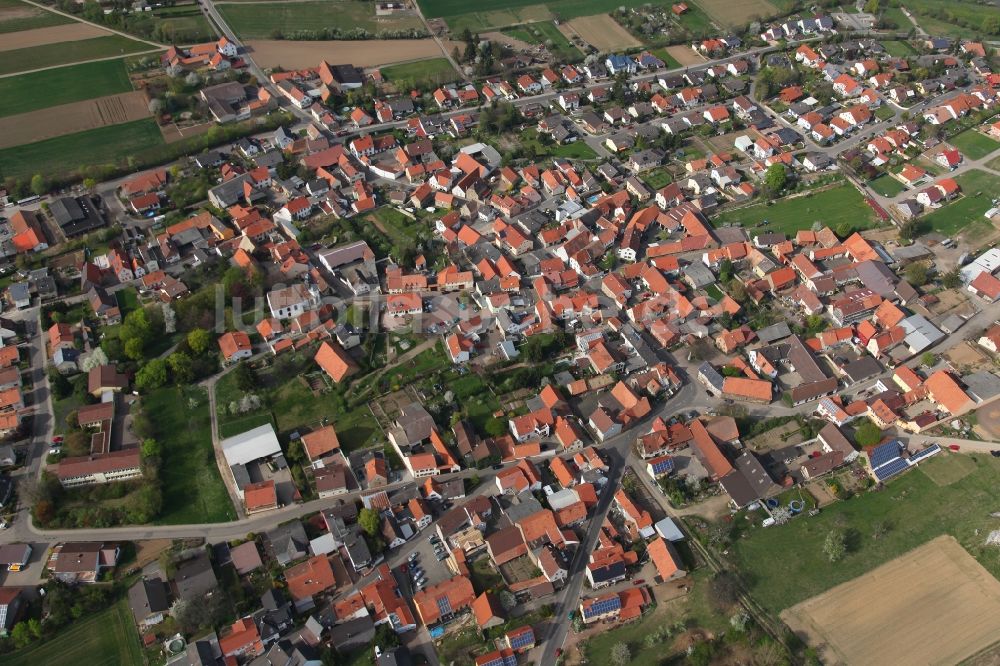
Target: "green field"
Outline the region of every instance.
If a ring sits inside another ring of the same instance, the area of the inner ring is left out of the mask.
[[[530,146],[534,151],[535,160],[550,157],[573,159],[594,159],[598,157],[597,153],[581,139],[565,144],[557,144],[553,142],[545,145],[538,140],[537,130],[530,128],[521,133],[520,144],[522,148]]]
[[[43,108],[130,91],[132,87],[122,60],[108,60],[57,68],[23,75],[0,78],[0,117],[23,113]]]
[[[71,23],[72,19],[29,5],[18,0],[0,0],[0,34],[16,32]],[[4,17],[10,13],[14,14],[14,17]]]
[[[197,4],[161,7],[153,11],[153,15],[159,21],[159,30],[165,42],[184,42],[200,40],[210,41],[216,38],[215,33]],[[176,35],[178,39],[169,39],[172,35]]]
[[[183,389],[168,387],[154,391],[143,398],[143,410],[153,423],[154,437],[160,442],[163,451],[160,476],[163,486],[163,510],[157,522],[161,524],[191,524],[229,521],[236,518],[232,504],[216,463],[211,436],[211,425],[207,392],[200,388]]]
[[[557,53],[561,52],[578,53],[579,51],[552,22],[542,21],[505,28],[502,32],[511,37],[530,44],[545,44],[551,40],[551,50]]]
[[[922,28],[932,35],[950,37],[956,39],[969,39],[983,33],[983,27],[1000,20],[1000,8],[983,3],[973,2],[966,0],[949,0],[943,3],[939,0],[906,0],[903,4],[912,14]],[[902,25],[907,30],[911,25],[907,19]],[[925,12],[933,12],[935,16],[926,15]]]
[[[49,666],[117,666],[125,664],[143,664],[143,656],[133,618],[126,601],[122,600],[109,609],[84,617],[62,630],[52,639],[37,645],[0,656],[0,666],[34,664]]]
[[[673,3],[669,0],[556,0],[540,3],[535,0],[498,0],[488,4],[489,10],[470,11],[470,3],[466,0],[417,0],[426,18],[444,17],[454,33],[467,27],[474,32],[534,22],[548,22],[557,17],[564,21],[579,17],[607,13],[621,7],[639,7],[645,5],[668,5]]]
[[[57,48],[47,45],[4,51],[0,61],[0,74],[8,74],[102,58],[150,50],[154,48],[147,44],[117,35],[61,43]]]
[[[892,41],[887,41],[881,42],[885,49],[891,56],[898,57],[908,57],[914,55],[916,52],[912,46],[908,42],[904,41],[890,40]],[[908,26],[910,21],[905,21]]]
[[[984,171],[974,170],[959,175],[955,179],[961,188],[961,196],[953,202],[945,205],[927,215],[924,219],[935,231],[947,235],[952,235],[964,230],[968,225],[986,225],[988,222],[983,214],[992,207],[992,199],[1000,189],[1000,178]]]
[[[650,53],[662,60],[668,69],[677,69],[681,67],[680,63],[668,53],[667,48],[658,48],[650,51]]]
[[[939,455],[888,484],[882,492],[861,494],[850,500],[825,507],[818,516],[796,518],[786,525],[775,528],[752,528],[748,535],[737,540],[729,550],[744,577],[752,596],[766,608],[775,613],[867,572],[943,534],[951,534],[995,576],[1000,574],[1000,559],[994,546],[988,550],[984,545],[985,536],[996,527],[996,520],[989,516],[995,504],[995,490],[1000,481],[1000,462],[987,455],[973,455],[974,468],[965,476],[968,461],[955,461],[952,454]],[[841,561],[831,564],[821,551],[824,538],[834,528],[845,529],[849,551]],[[877,540],[871,536],[876,522],[887,524],[887,532]],[[953,481],[950,485],[936,483],[930,478]],[[955,466],[962,466],[961,473],[950,474]]]
[[[4,177],[30,177],[34,174],[64,175],[74,172],[81,166],[108,164],[116,164],[129,155],[146,149],[165,144],[155,121],[150,118],[104,127],[54,138],[30,144],[0,150],[0,174]]]
[[[305,1],[283,1],[271,3],[231,4],[219,3],[218,8],[229,25],[240,37],[248,39],[260,39],[273,38],[278,31],[290,40],[297,31],[309,32],[322,30],[326,27],[336,27],[345,31],[358,28],[371,32],[423,29],[423,24],[417,16],[380,17],[376,20],[373,2],[364,2],[353,0],[327,0],[321,1],[309,0]]]
[[[414,62],[382,67],[380,70],[384,78],[395,85],[397,90],[404,92],[416,87],[431,87],[458,80],[460,76],[451,65],[447,58],[434,58]]]
[[[907,189],[896,179],[888,175],[882,175],[869,182],[868,185],[872,190],[885,197],[894,197]]]
[[[793,198],[778,199],[773,205],[759,204],[736,210],[726,211],[712,221],[718,224],[738,223],[746,227],[760,227],[766,219],[768,231],[779,232],[792,236],[799,230],[810,229],[815,221],[827,226],[839,234],[844,235],[839,227],[849,228],[856,230],[872,227],[873,213],[860,194],[853,186],[845,183],[823,191]]]
[[[968,129],[948,139],[948,142],[960,151],[967,160],[977,160],[995,151],[1000,148],[1000,143],[988,136],[974,129]]]

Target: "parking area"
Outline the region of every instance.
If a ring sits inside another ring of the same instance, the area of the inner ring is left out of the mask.
[[[423,588],[440,583],[452,577],[451,573],[443,560],[438,560],[433,543],[430,539],[435,538],[433,529],[428,528],[423,531],[408,544],[412,549],[405,562],[399,565],[393,570],[401,589],[410,597],[418,590],[420,586],[415,585],[415,581],[422,578],[424,582]]]

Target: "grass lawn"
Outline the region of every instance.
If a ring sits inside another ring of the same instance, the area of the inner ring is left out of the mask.
[[[659,48],[649,51],[655,56],[664,62],[668,69],[675,69],[681,67],[680,63],[668,52],[666,48]]]
[[[40,644],[0,656],[0,665],[44,664],[48,666],[117,666],[121,664],[143,664],[142,652],[133,619],[126,601],[122,600],[109,609],[84,617],[62,630],[52,639]]]
[[[751,594],[768,609],[775,613],[867,572],[943,534],[951,534],[994,575],[1000,574],[1000,561],[994,548],[988,549],[983,545],[985,537],[997,524],[988,514],[995,503],[995,489],[1000,481],[1000,462],[987,455],[971,456],[968,461],[951,461],[952,455],[939,455],[890,483],[881,492],[865,493],[847,501],[828,506],[818,516],[798,518],[779,528],[754,528],[729,549],[744,576]],[[845,529],[849,553],[840,561],[832,565],[821,551],[826,534],[835,528]],[[872,539],[873,527],[878,521],[887,524],[888,532],[878,540]],[[968,470],[969,461],[974,462],[974,469]]]
[[[688,10],[678,18],[679,23],[685,28],[693,33],[699,34],[713,31],[715,29],[709,16],[703,11],[692,3],[688,3]]]
[[[974,170],[957,176],[955,180],[959,184],[962,194],[958,199],[934,211],[924,218],[934,230],[946,235],[952,235],[964,230],[968,225],[987,224],[984,213],[992,207],[992,199],[1000,189],[1000,178],[984,171]]]
[[[456,34],[466,27],[475,32],[522,24],[553,20],[557,17],[564,21],[579,17],[607,13],[621,6],[636,7],[648,4],[659,5],[671,4],[671,0],[557,0],[541,3],[536,0],[498,0],[488,3],[477,3],[488,7],[478,11],[469,11],[478,4],[462,0],[418,0],[426,18],[445,17],[452,32]]]
[[[421,86],[438,85],[456,80],[460,77],[446,58],[434,58],[432,59],[383,67],[380,71],[384,77],[395,85],[398,90],[402,91]]]
[[[143,397],[143,408],[153,423],[154,437],[160,442],[163,451],[161,475],[164,509],[157,522],[163,524],[184,524],[222,522],[235,519],[236,515],[218,469],[213,450],[207,392],[199,388],[186,388],[164,387]]]
[[[876,109],[875,114],[876,118],[880,120],[887,120],[891,118],[895,115],[895,109],[887,105],[882,105]]]
[[[22,31],[71,23],[72,19],[29,5],[18,0],[0,0],[0,17],[7,12],[4,10],[10,10],[17,17],[5,18],[0,18],[0,34]]]
[[[820,222],[836,232],[841,225],[849,225],[855,230],[867,228],[872,225],[873,213],[860,194],[852,185],[845,183],[829,189],[803,196],[778,200],[772,205],[760,204],[723,213],[716,218],[717,224],[738,223],[746,227],[759,227],[766,220],[768,230],[793,236],[797,231],[810,228],[814,222]]]
[[[470,577],[475,590],[479,593],[488,591],[503,585],[503,578],[494,568],[489,557],[480,557],[472,563],[470,570]]]
[[[672,182],[672,177],[670,173],[665,167],[661,167],[644,172],[640,174],[640,179],[647,185],[654,190],[659,190]]]
[[[916,52],[908,42],[893,40],[881,42],[882,44],[890,55],[896,57],[908,57],[914,55]],[[903,20],[909,25],[909,21],[903,16]]]
[[[923,12],[935,12],[944,10],[949,16],[973,26],[981,26],[986,18],[1000,19],[1000,8],[967,0],[950,0],[946,3],[942,3],[938,0],[907,0],[904,4],[913,15],[921,27],[932,35],[966,39],[973,36],[974,30],[954,23],[927,16]],[[904,18],[900,24],[904,30],[911,26],[910,22]]]
[[[47,45],[4,51],[0,63],[0,74],[7,74],[47,67],[150,50],[154,48],[147,44],[117,35],[61,43],[57,48]]]
[[[154,10],[153,16],[157,18],[165,41],[179,43],[186,43],[190,41],[204,40],[208,41],[215,38],[214,32],[197,4],[189,4],[163,7]],[[176,35],[177,39],[167,39],[172,35]]]
[[[579,51],[552,22],[544,21],[515,26],[501,30],[505,34],[529,44],[544,44],[549,40],[552,44],[551,51],[566,51],[570,53],[579,53]]]
[[[263,411],[258,413],[249,415],[232,417],[225,423],[220,422],[219,429],[219,436],[222,438],[232,437],[260,426],[273,423],[271,413],[267,411]]]
[[[961,151],[966,159],[970,159],[974,160],[979,159],[995,151],[1000,148],[1000,143],[988,136],[973,129],[969,129],[950,138],[948,142]]]
[[[357,27],[372,32],[417,29],[424,29],[423,24],[417,16],[375,17],[374,2],[351,0],[325,0],[323,1],[287,1],[270,3],[220,4],[219,9],[226,21],[240,37],[248,39],[265,39],[273,37],[275,32],[280,32],[288,39],[293,39],[295,31],[318,31],[330,25],[347,31]]]
[[[63,175],[73,172],[83,166],[107,164],[116,164],[128,155],[165,144],[156,122],[152,119],[143,119],[137,121],[99,128],[0,150],[0,175],[7,177],[30,177],[34,174]]]
[[[598,154],[581,139],[567,144],[557,144],[553,142],[544,145],[538,138],[537,129],[531,128],[526,130],[521,134],[520,143],[522,147],[531,146],[535,149],[535,159],[543,159],[547,157],[553,157],[571,159],[597,159]]]
[[[82,100],[125,92],[133,90],[122,60],[104,60],[100,62],[92,62],[0,79],[0,116],[8,116]]]
[[[894,197],[902,192],[906,189],[898,180],[888,175],[882,175],[869,182],[868,186],[873,190],[879,194],[886,197]]]
[[[419,231],[427,226],[411,219],[394,207],[384,206],[375,211],[372,215],[381,225],[380,229],[390,240],[394,245],[413,244],[417,237]]]
[[[85,403],[77,394],[75,390],[63,399],[53,399],[52,403],[53,407],[53,417],[54,429],[56,433],[64,433],[66,430],[66,416],[71,412],[78,409]],[[75,388],[82,384],[85,386],[87,382],[87,374],[79,374],[69,380]]]

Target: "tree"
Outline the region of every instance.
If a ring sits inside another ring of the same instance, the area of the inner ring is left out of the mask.
[[[732,278],[733,266],[732,261],[728,259],[724,259],[719,266],[719,281],[723,283],[729,283]]]
[[[733,573],[729,571],[720,571],[713,576],[709,583],[708,595],[710,603],[717,609],[721,611],[727,611],[738,601],[741,590],[740,582],[737,576]]]
[[[920,262],[916,262],[907,266],[905,270],[905,280],[912,285],[917,287],[925,285],[928,280],[928,270],[926,265]]]
[[[380,532],[381,522],[381,516],[377,511],[367,508],[362,508],[359,514],[358,522],[366,534],[370,536],[375,536]]]
[[[882,436],[882,432],[874,422],[866,418],[855,428],[855,439],[858,444],[863,447],[872,446],[878,443]]]
[[[19,649],[28,645],[35,639],[28,625],[28,622],[19,622],[14,627],[11,634],[12,639],[15,647]]]
[[[924,366],[929,368],[934,366],[937,361],[937,357],[931,352],[925,352],[921,357],[921,362]]]
[[[187,338],[187,343],[192,352],[199,355],[205,353],[208,349],[212,341],[210,332],[202,328],[195,328],[188,333]]]
[[[943,274],[941,279],[943,287],[950,289],[957,288],[961,283],[961,274],[957,267]]]
[[[827,535],[824,541],[823,548],[823,552],[832,564],[843,558],[846,553],[846,537],[844,531],[837,529],[832,529]]]
[[[237,385],[240,391],[245,392],[250,392],[257,388],[258,384],[258,378],[255,371],[246,363],[241,361],[236,367],[233,372],[235,376]]]
[[[53,397],[57,399],[64,399],[70,395],[73,390],[73,386],[66,377],[54,369],[50,369],[48,373],[50,388]]]
[[[382,623],[376,628],[373,640],[373,645],[377,646],[383,651],[390,651],[400,645],[399,636],[389,623]]]
[[[149,101],[148,106],[149,113],[155,116],[161,113],[162,109],[163,111],[164,104],[162,100],[158,98],[154,98]]]
[[[765,175],[765,186],[772,196],[779,194],[785,187],[787,183],[787,174],[783,164],[779,163],[775,163],[768,168]]]
[[[877,541],[883,537],[888,531],[888,524],[884,521],[876,521],[872,527],[872,538]]]
[[[168,377],[168,362],[164,359],[153,359],[140,369],[136,375],[135,380],[136,387],[141,391],[146,392],[161,387],[167,383]]]
[[[746,288],[744,283],[739,278],[733,278],[728,284],[728,292],[731,298],[740,304],[744,304],[747,299]]]
[[[31,178],[30,185],[32,193],[39,196],[45,195],[48,191],[48,183],[44,177],[40,174],[36,174]]]
[[[134,361],[141,361],[144,357],[144,341],[140,338],[134,337],[126,340],[123,349],[126,357]]]
[[[167,362],[174,382],[179,385],[183,385],[189,383],[193,380],[194,376],[193,362],[190,356],[182,352],[173,352],[167,358]]]
[[[615,666],[625,666],[631,662],[631,651],[627,643],[623,642],[617,642],[612,648],[610,656],[611,663]]]
[[[150,438],[145,438],[141,444],[141,454],[143,458],[157,457],[161,454],[162,448],[160,444],[156,439]]]

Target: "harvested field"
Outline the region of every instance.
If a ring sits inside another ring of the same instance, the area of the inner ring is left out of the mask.
[[[0,34],[7,34],[50,26],[72,23],[72,19],[17,0],[0,0]]]
[[[857,578],[790,608],[781,614],[783,620],[810,644],[820,650],[820,659],[827,664],[954,664],[992,645],[1000,634],[1000,583],[951,536],[941,536]]]
[[[738,3],[731,0],[696,0],[696,4],[702,8],[713,20],[721,26],[733,27],[743,25],[753,20],[774,15],[779,12],[773,3],[764,0],[742,0]]]
[[[7,148],[110,125],[114,125],[149,117],[145,94],[139,91],[125,93],[45,108],[27,113],[0,118],[0,148]]]
[[[602,14],[572,19],[566,24],[585,41],[603,52],[610,52],[635,47],[642,46],[642,42],[634,37],[608,14]]]
[[[666,48],[667,53],[673,58],[682,66],[687,66],[698,65],[707,61],[700,55],[687,46],[679,45],[674,45]]]
[[[433,39],[412,40],[314,41],[258,40],[248,42],[255,61],[262,67],[304,68],[315,67],[324,59],[331,63],[350,62],[360,67],[376,67],[386,64],[439,57],[443,55]]]
[[[4,38],[0,41],[0,52],[30,47],[40,46],[57,43],[76,41],[109,35],[110,33],[97,27],[82,23],[73,23],[28,30],[5,34]]]

